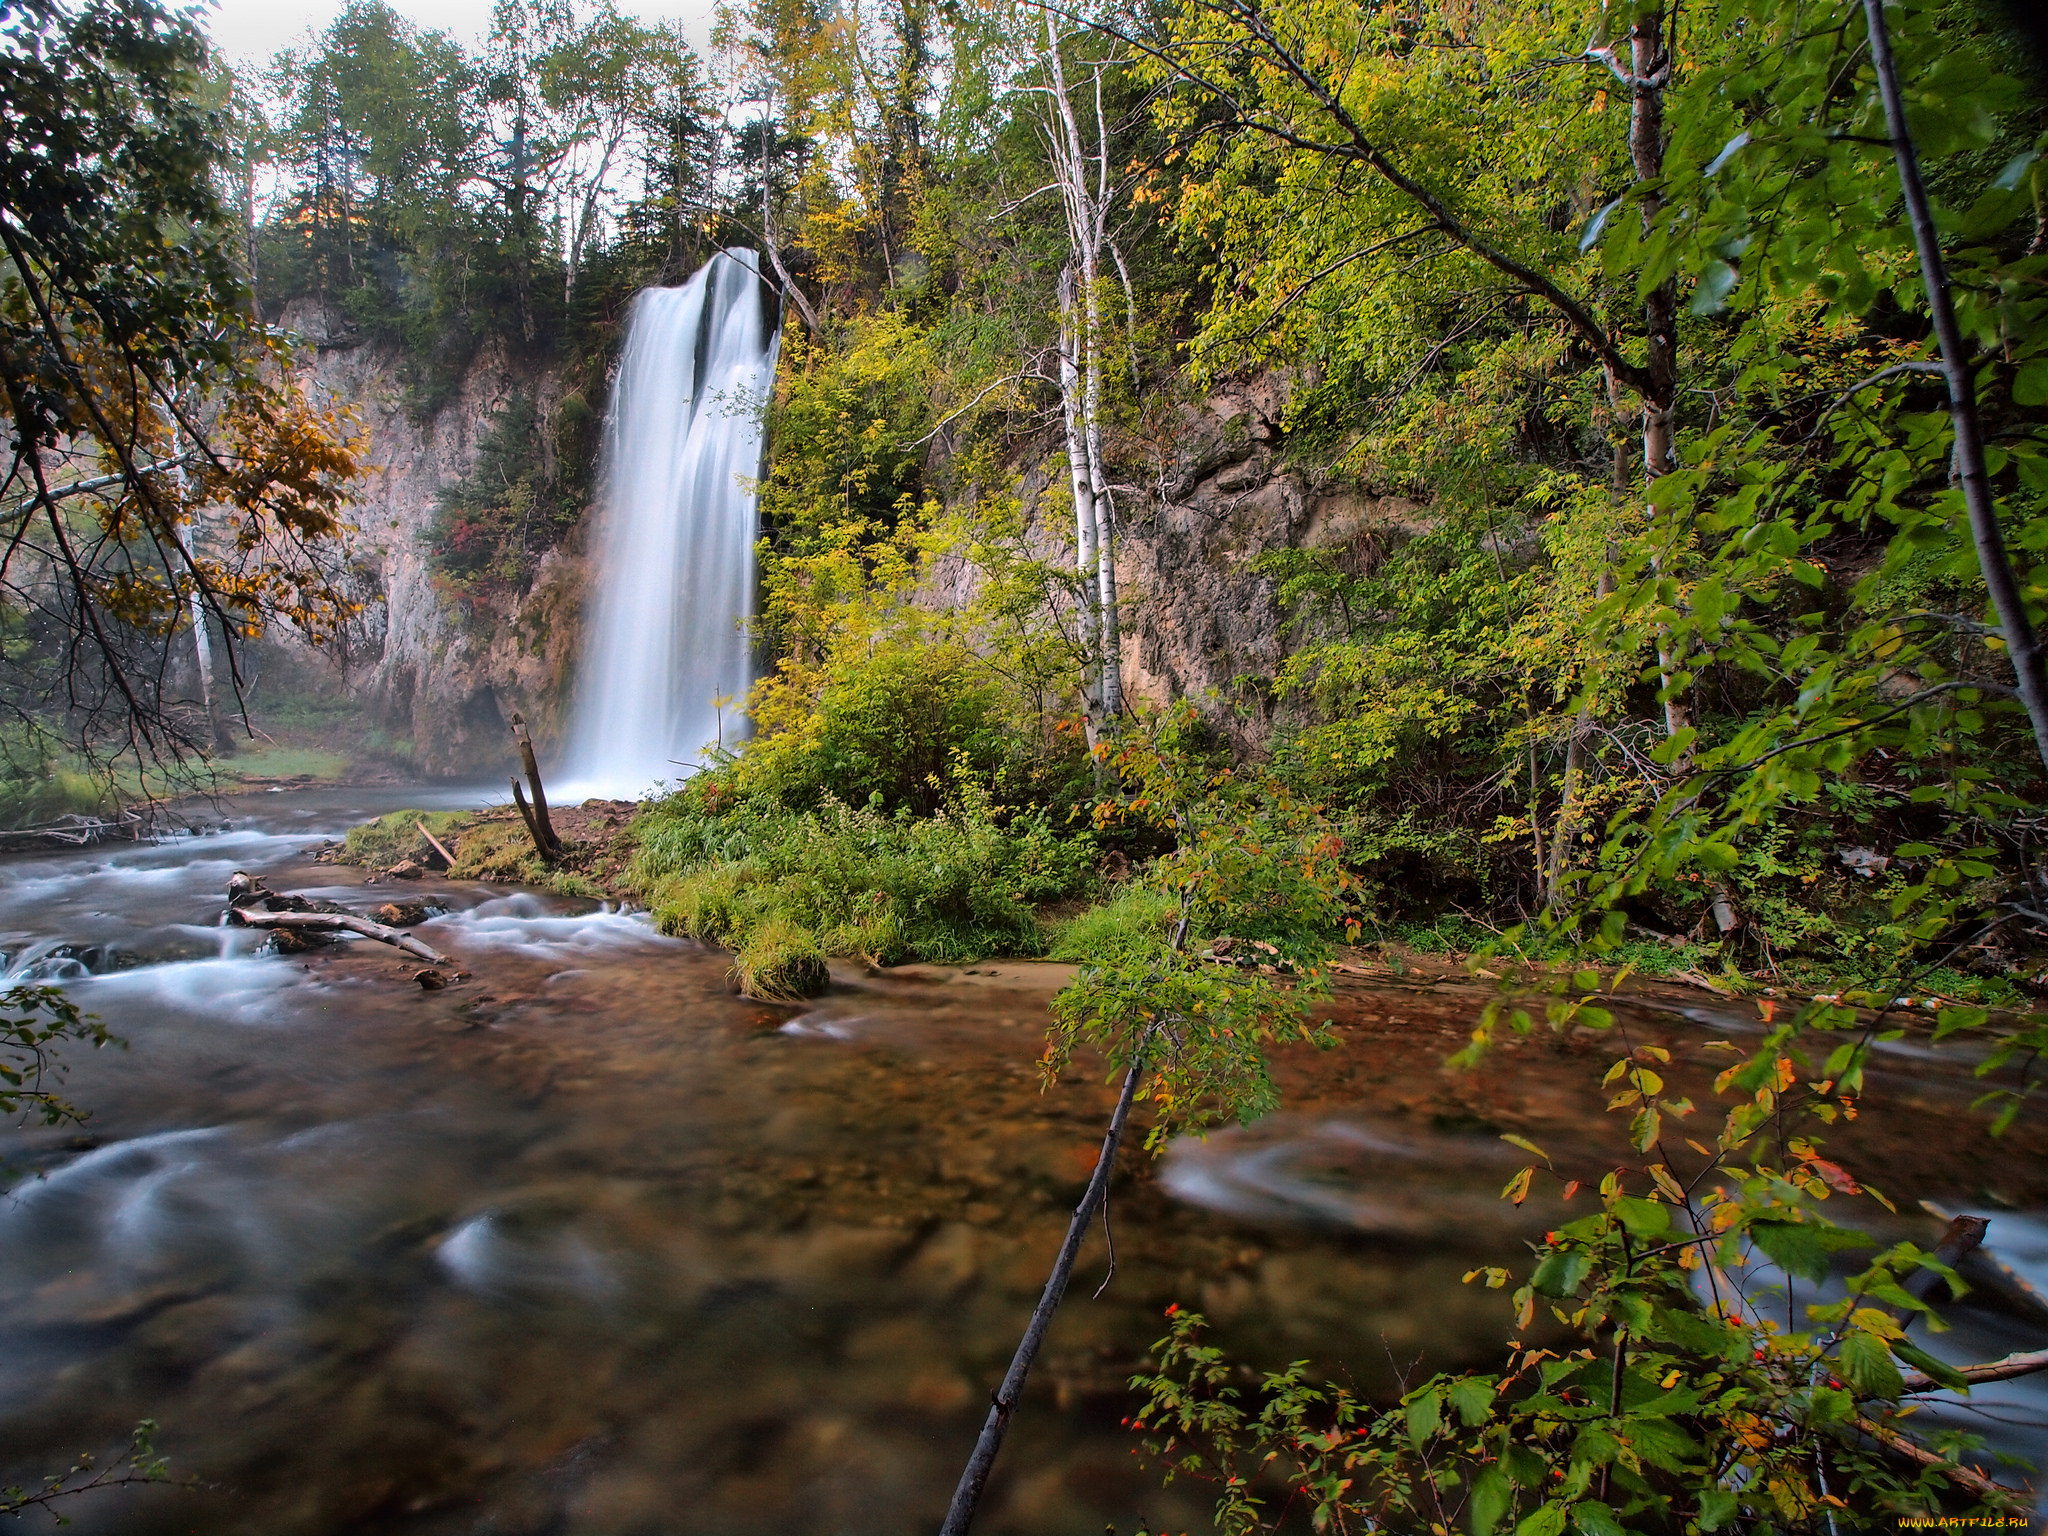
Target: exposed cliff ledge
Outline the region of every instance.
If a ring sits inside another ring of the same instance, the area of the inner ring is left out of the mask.
[[[524,712],[544,744],[559,735],[581,621],[583,580],[579,525],[565,546],[547,553],[515,612],[464,611],[437,592],[431,558],[436,506],[442,492],[471,472],[487,424],[519,386],[535,397],[544,416],[551,416],[561,385],[549,374],[516,375],[501,353],[486,350],[466,371],[452,398],[426,422],[411,415],[397,358],[388,348],[347,338],[334,315],[303,301],[288,308],[283,325],[310,344],[302,356],[306,388],[321,404],[353,411],[367,435],[364,479],[351,518],[356,530],[353,552],[366,608],[348,649],[345,687],[391,732],[412,742],[416,770],[431,776],[468,776],[497,770],[506,757],[507,725],[514,710]]]
[[[1267,687],[1238,685],[1238,679],[1271,680],[1292,647],[1275,580],[1250,569],[1257,557],[1284,548],[1356,549],[1368,533],[1411,533],[1427,516],[1411,498],[1374,494],[1340,477],[1319,474],[1288,461],[1282,428],[1288,383],[1270,374],[1179,405],[1164,447],[1147,461],[1133,453],[1115,466],[1128,488],[1118,497],[1120,523],[1117,556],[1124,684],[1127,695],[1153,705],[1187,697],[1240,747],[1256,747],[1269,735],[1278,712]],[[1050,449],[1019,477],[1030,541],[1043,559],[1072,561],[1074,545],[1064,456]]]

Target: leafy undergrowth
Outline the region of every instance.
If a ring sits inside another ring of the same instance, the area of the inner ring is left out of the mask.
[[[663,931],[733,948],[740,981],[753,996],[802,996],[823,989],[826,958],[859,956],[877,964],[957,963],[995,955],[1034,956],[1047,952],[1049,934],[1036,906],[1091,893],[1096,883],[1093,838],[1057,836],[1042,812],[1005,814],[970,789],[956,790],[951,804],[930,817],[853,808],[830,798],[816,811],[792,811],[768,795],[736,796],[727,782],[707,774],[647,808],[633,830],[638,844],[629,875]]]

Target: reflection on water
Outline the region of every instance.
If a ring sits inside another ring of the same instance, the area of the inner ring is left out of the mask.
[[[16,1132],[17,1184],[0,1221],[0,1482],[28,1479],[154,1415],[177,1465],[218,1485],[211,1493],[111,1493],[72,1510],[81,1531],[266,1533],[899,1533],[932,1529],[1091,1165],[1111,1093],[1092,1073],[1037,1091],[1045,968],[939,981],[842,974],[830,995],[800,1009],[760,1006],[727,991],[725,957],[661,937],[633,915],[455,882],[404,887],[450,908],[422,931],[473,978],[435,993],[410,982],[418,963],[368,942],[284,958],[211,924],[233,867],[371,907],[399,893],[302,860],[354,814],[274,797],[228,851],[210,841],[11,864],[0,897],[0,945],[17,965],[76,959],[67,983],[131,1045],[78,1060],[69,1092],[96,1109],[92,1133]],[[1561,1208],[1503,1207],[1497,1190],[1518,1161],[1493,1135],[1512,1126],[1571,1154],[1599,1115],[1594,1058],[1574,1047],[1527,1041],[1476,1078],[1442,1074],[1481,994],[1442,988],[1354,997],[1337,1020],[1352,1049],[1282,1059],[1289,1114],[1127,1163],[1112,1204],[1119,1272],[1098,1301],[1105,1250],[1092,1239],[992,1488],[987,1533],[1205,1528],[1200,1487],[1161,1488],[1128,1454],[1125,1388],[1173,1299],[1208,1310],[1226,1346],[1266,1364],[1309,1355],[1376,1392],[1420,1354],[1427,1369],[1482,1362],[1503,1334],[1503,1298],[1457,1281],[1478,1262],[1511,1262]],[[2038,1146],[1983,1153],[1960,1132],[1918,1189],[1900,1168],[1887,1192],[2043,1204]],[[1913,1064],[1896,1089],[1927,1113],[1949,1113],[1970,1089]],[[1678,1052],[1733,1027],[1666,1014],[1637,1023]],[[1990,1349],[2002,1324],[1981,1308],[1964,1347]],[[1900,1149],[1872,1142],[1844,1154],[1882,1163]],[[2041,1399],[2017,1382],[2010,1400],[2039,1416]],[[2040,1432],[2014,1428],[2007,1443],[2037,1452]]]

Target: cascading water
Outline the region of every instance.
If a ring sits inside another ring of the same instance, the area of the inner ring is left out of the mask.
[[[764,312],[763,287],[753,251],[722,251],[681,287],[645,289],[635,300],[607,429],[603,518],[567,760],[565,794],[637,795],[690,772],[709,742],[731,743],[742,726],[738,709],[751,680],[748,620],[755,590],[756,495],[752,484],[761,467],[763,418],[779,339]]]

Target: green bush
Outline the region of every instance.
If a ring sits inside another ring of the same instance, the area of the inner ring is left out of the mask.
[[[0,777],[0,828],[15,829],[55,820],[67,814],[96,815],[112,810],[113,801],[104,780],[85,773],[51,765],[44,771],[27,771]]]
[[[1062,925],[1046,953],[1047,958],[1059,961],[1112,963],[1156,948],[1162,935],[1170,929],[1178,909],[1175,900],[1164,892],[1138,886],[1128,886],[1109,901],[1080,913]]]
[[[847,804],[932,816],[944,806],[959,763],[985,778],[999,770],[1009,752],[1002,693],[968,654],[939,646],[880,652],[855,669],[832,676],[806,708],[807,720],[749,743],[738,765],[739,782],[786,805],[810,809],[833,797]]]
[[[766,794],[736,794],[730,772],[702,775],[647,810],[634,828],[639,845],[630,874],[663,931],[749,952],[763,934],[787,923],[811,935],[826,955],[861,955],[880,963],[967,961],[991,954],[1030,955],[1042,952],[1046,940],[1032,904],[1084,894],[1095,880],[1093,836],[1060,837],[1041,812],[1005,814],[969,788],[957,762],[951,803],[930,817],[853,807],[829,795],[815,810],[793,810]]]

